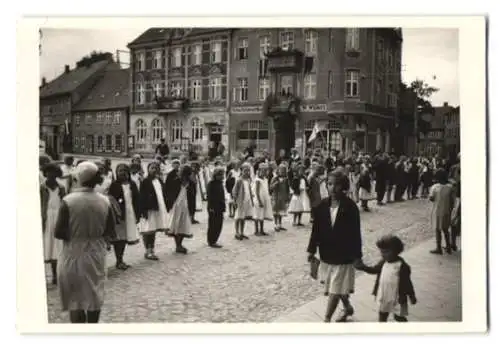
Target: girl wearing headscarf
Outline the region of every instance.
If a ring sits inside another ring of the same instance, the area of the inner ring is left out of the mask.
[[[167,209],[168,209],[170,215],[169,224],[167,228],[166,234],[174,238],[176,246],[176,253],[187,254],[187,249],[182,245],[184,238],[192,238],[191,227],[191,221],[190,212],[188,206],[188,186],[192,184],[192,178],[193,172],[191,166],[183,166],[180,173],[180,177],[176,184],[172,184],[171,189],[168,193]]]
[[[63,245],[58,262],[58,279],[62,309],[70,312],[70,319],[72,323],[98,323],[102,306],[104,302],[104,289],[106,277],[106,268],[107,242],[116,238],[115,229],[115,219],[109,201],[101,194],[94,191],[95,186],[101,179],[97,165],[91,162],[84,162],[76,167],[75,174],[81,187],[75,188],[73,192],[63,198],[59,211],[55,232],[55,238],[63,241]]]
[[[139,223],[139,232],[142,234],[144,246],[146,250],[145,259],[156,261],[159,260],[155,253],[156,232],[166,232],[169,223],[168,218],[168,214],[166,205],[167,197],[166,191],[159,177],[160,171],[158,162],[151,162],[148,166],[148,175],[141,184],[140,193],[140,199],[141,217]]]
[[[139,243],[138,229],[137,225],[141,213],[140,206],[140,196],[139,191],[135,183],[131,180],[130,173],[130,169],[128,165],[121,163],[116,168],[116,172],[117,180],[112,183],[109,189],[109,195],[114,197],[120,208],[120,217],[116,229],[117,239],[112,243],[114,248],[116,259],[116,269],[125,270],[131,267],[123,261],[124,250],[127,244],[133,245]]]
[[[65,188],[57,182],[57,178],[61,177],[62,172],[58,165],[51,163],[44,165],[44,177],[46,178],[40,187],[41,211],[43,236],[44,256],[45,263],[50,263],[52,274],[52,284],[57,284],[57,261],[60,251],[62,248],[62,241],[55,239],[55,229],[60,207],[62,200],[66,193]]]

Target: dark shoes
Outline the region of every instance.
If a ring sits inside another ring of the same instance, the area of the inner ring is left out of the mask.
[[[116,264],[116,269],[122,270],[126,270],[131,267],[130,266],[123,262],[119,263]]]
[[[187,254],[187,250],[186,248],[181,246],[182,247],[177,247],[175,251],[177,252],[175,253],[183,254]]]
[[[212,243],[214,244],[209,244],[209,247],[214,248],[222,248],[222,246],[216,243]]]

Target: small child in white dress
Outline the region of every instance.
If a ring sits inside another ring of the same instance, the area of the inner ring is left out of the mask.
[[[264,220],[272,220],[273,218],[272,206],[271,197],[269,192],[268,177],[268,166],[264,163],[260,163],[259,166],[257,176],[255,179],[254,186],[256,202],[255,213],[255,236],[263,236],[268,235],[264,230]]]
[[[360,262],[356,265],[357,269],[377,276],[373,292],[378,306],[379,318],[379,322],[387,322],[390,314],[393,314],[395,321],[400,322],[407,322],[408,310],[408,299],[413,306],[417,303],[414,288],[411,279],[411,268],[404,259],[399,256],[404,249],[404,244],[397,236],[385,236],[378,240],[376,244],[379,249],[383,259],[376,265],[372,267],[367,266]]]

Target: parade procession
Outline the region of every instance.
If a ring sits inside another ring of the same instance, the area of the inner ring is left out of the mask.
[[[150,28],[128,44],[130,63],[124,70],[118,53],[91,54],[40,87],[40,138],[39,175],[43,247],[46,274],[49,323],[142,322],[258,322],[283,321],[287,313],[319,297],[327,300],[320,316],[305,321],[329,322],[434,320],[420,315],[422,301],[434,301],[441,288],[426,283],[430,277],[459,281],[461,232],[459,108],[447,104],[433,105],[430,96],[440,90],[419,79],[404,85],[401,75],[402,29],[396,28],[250,29]],[[358,53],[373,39],[374,56],[385,68],[363,67]],[[346,72],[339,74],[322,63],[342,54]],[[342,34],[347,47],[327,48]],[[457,303],[445,317],[460,321]]]

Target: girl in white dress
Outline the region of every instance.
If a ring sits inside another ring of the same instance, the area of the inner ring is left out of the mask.
[[[170,189],[175,192],[169,192],[169,204],[168,202],[170,216],[169,223],[166,234],[174,238],[176,245],[176,253],[187,254],[187,249],[182,245],[184,238],[192,238],[191,225],[191,218],[189,213],[187,192],[188,186],[191,183],[193,171],[190,166],[183,166],[180,175],[180,179],[173,184],[172,184]],[[173,203],[172,207],[169,206]]]
[[[140,200],[139,191],[135,183],[130,177],[130,169],[128,165],[122,163],[117,165],[116,170],[117,180],[112,183],[109,190],[109,195],[113,197],[120,209],[120,217],[116,226],[116,240],[112,241],[116,258],[116,268],[122,270],[127,270],[130,266],[123,261],[124,252],[127,244],[131,245],[139,243],[138,224],[140,213]]]
[[[260,163],[257,175],[254,184],[255,196],[256,200],[255,215],[255,236],[263,236],[268,235],[264,230],[264,220],[272,221],[273,217],[271,197],[270,198],[268,179],[268,166],[264,163]]]
[[[157,261],[158,259],[154,251],[157,232],[166,232],[169,225],[169,217],[166,206],[166,201],[167,197],[165,187],[158,177],[160,170],[158,162],[151,162],[148,166],[148,176],[142,182],[140,192],[141,217],[139,223],[139,231],[142,235],[145,248],[146,250],[145,259]]]
[[[251,167],[248,163],[244,163],[241,167],[241,175],[236,181],[232,194],[233,194],[233,200],[236,208],[235,219],[235,239],[240,240],[248,239],[248,237],[244,234],[245,220],[252,220],[254,215],[254,194],[252,189],[251,176]]]
[[[57,165],[52,163],[45,165],[44,170],[45,182],[41,184],[40,189],[42,224],[43,236],[44,258],[45,263],[50,263],[52,274],[52,284],[57,284],[57,261],[62,245],[62,241],[55,238],[54,234],[60,206],[65,193],[65,188],[57,182],[57,178],[62,176],[61,168]]]
[[[396,322],[407,322],[408,310],[408,299],[412,305],[417,303],[415,292],[411,278],[411,268],[402,257],[399,256],[404,249],[404,244],[397,236],[385,236],[378,240],[376,244],[381,253],[382,259],[378,264],[372,267],[367,266],[362,262],[356,265],[356,268],[367,273],[376,275],[377,276],[373,292],[378,306],[379,322],[387,322],[390,314],[393,314]]]

